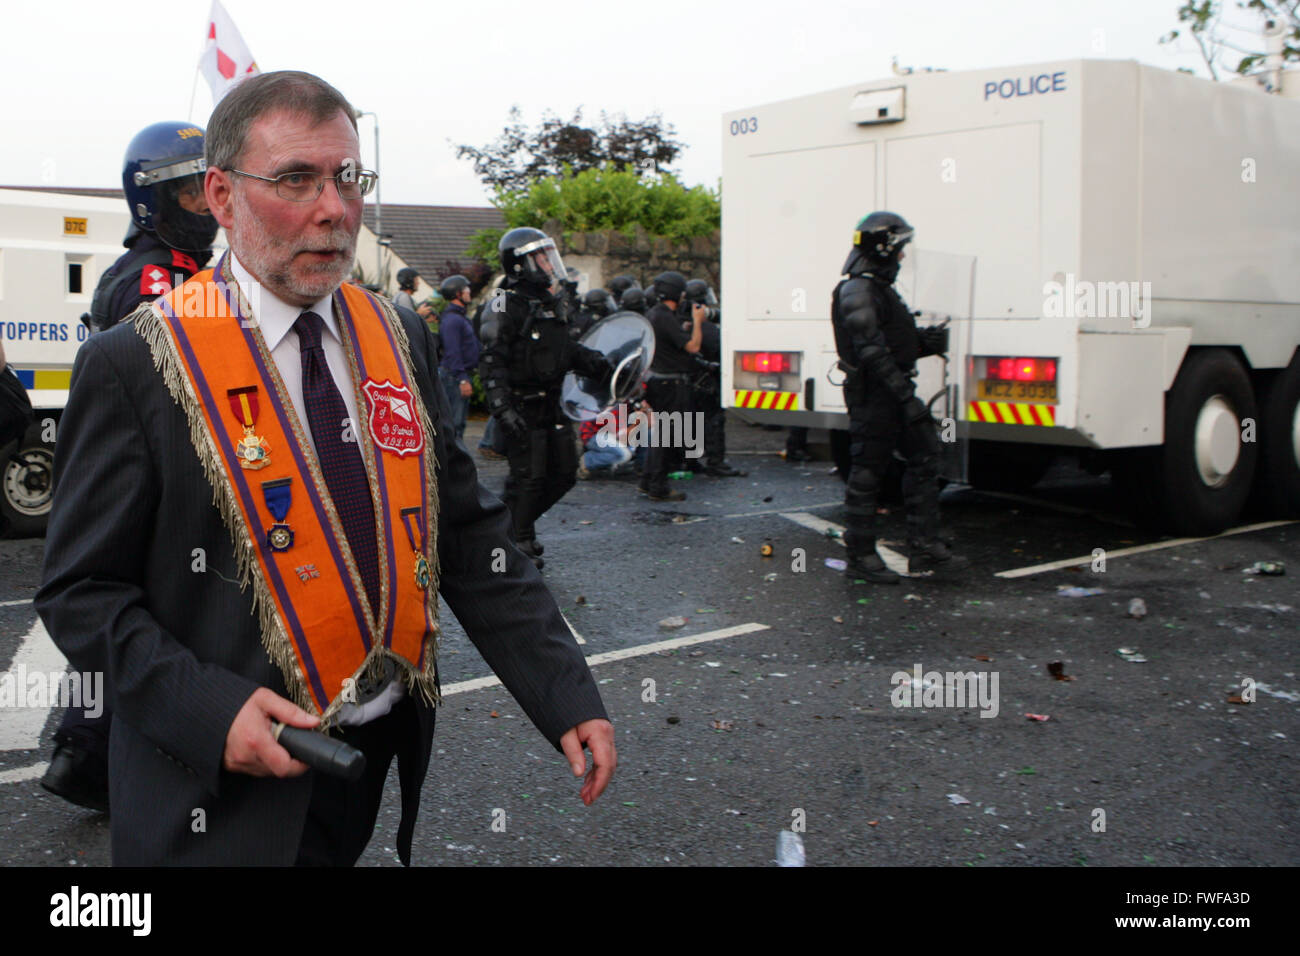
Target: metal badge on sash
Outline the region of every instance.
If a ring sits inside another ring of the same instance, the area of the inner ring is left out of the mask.
[[[257,394],[258,386],[246,387],[228,390],[228,396],[232,410],[244,428],[244,437],[237,443],[236,452],[241,468],[249,470],[258,470],[270,464],[269,452],[271,448],[264,438],[253,433],[259,410]]]
[[[268,509],[276,521],[267,532],[267,544],[272,552],[283,552],[292,547],[294,540],[294,533],[285,520],[292,501],[292,477],[287,477],[262,483],[264,498]]]
[[[425,527],[423,517],[423,509],[419,507],[403,508],[400,513],[415,557],[414,573],[416,586],[422,590],[427,590],[431,582],[431,570],[424,553],[425,539]],[[414,521],[414,531],[412,525],[412,517]]]

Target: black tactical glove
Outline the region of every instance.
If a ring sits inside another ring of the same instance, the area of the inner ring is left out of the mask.
[[[512,407],[506,407],[496,416],[500,426],[505,429],[508,435],[513,438],[518,438],[526,434],[528,427],[526,422],[519,412]]]
[[[942,355],[948,353],[949,343],[949,330],[947,325],[918,329],[918,337],[922,355]]]
[[[901,404],[901,408],[904,421],[910,424],[931,419],[930,411],[922,400],[914,395]]]

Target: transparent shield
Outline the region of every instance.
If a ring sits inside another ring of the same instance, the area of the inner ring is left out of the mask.
[[[635,312],[618,312],[593,324],[579,340],[579,344],[601,352],[615,370],[608,387],[571,371],[566,374],[562,387],[561,408],[566,416],[577,421],[593,421],[604,410],[634,397],[639,391],[654,358],[655,338],[653,328],[648,320]]]
[[[908,246],[895,286],[917,317],[918,328],[947,325],[949,336],[947,356],[924,357],[918,364],[917,394],[928,403],[938,424],[941,446],[940,476],[952,481],[965,482],[968,476],[969,454],[969,427],[965,413],[972,337],[976,263],[975,256],[932,251]]]

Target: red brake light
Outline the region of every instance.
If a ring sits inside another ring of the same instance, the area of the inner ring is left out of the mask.
[[[742,370],[747,372],[766,373],[788,373],[793,369],[789,354],[777,352],[758,352],[756,353],[742,353]]]
[[[991,380],[1031,382],[1055,382],[1057,377],[1057,361],[1053,358],[1019,357],[991,357],[986,359],[986,378]]]

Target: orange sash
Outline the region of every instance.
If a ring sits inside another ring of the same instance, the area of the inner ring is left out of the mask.
[[[414,378],[406,333],[390,304],[352,284],[345,284],[331,300],[351,370],[360,422],[352,424],[370,483],[380,566],[381,607],[373,610],[310,442],[263,337],[223,258],[214,270],[205,270],[136,315],[136,329],[147,340],[170,391],[189,417],[192,439],[234,542],[243,585],[252,582],[265,645],[298,705],[328,721],[345,702],[355,701],[355,680],[383,670],[385,657],[395,662],[409,687],[436,702],[437,493],[432,429]]]

